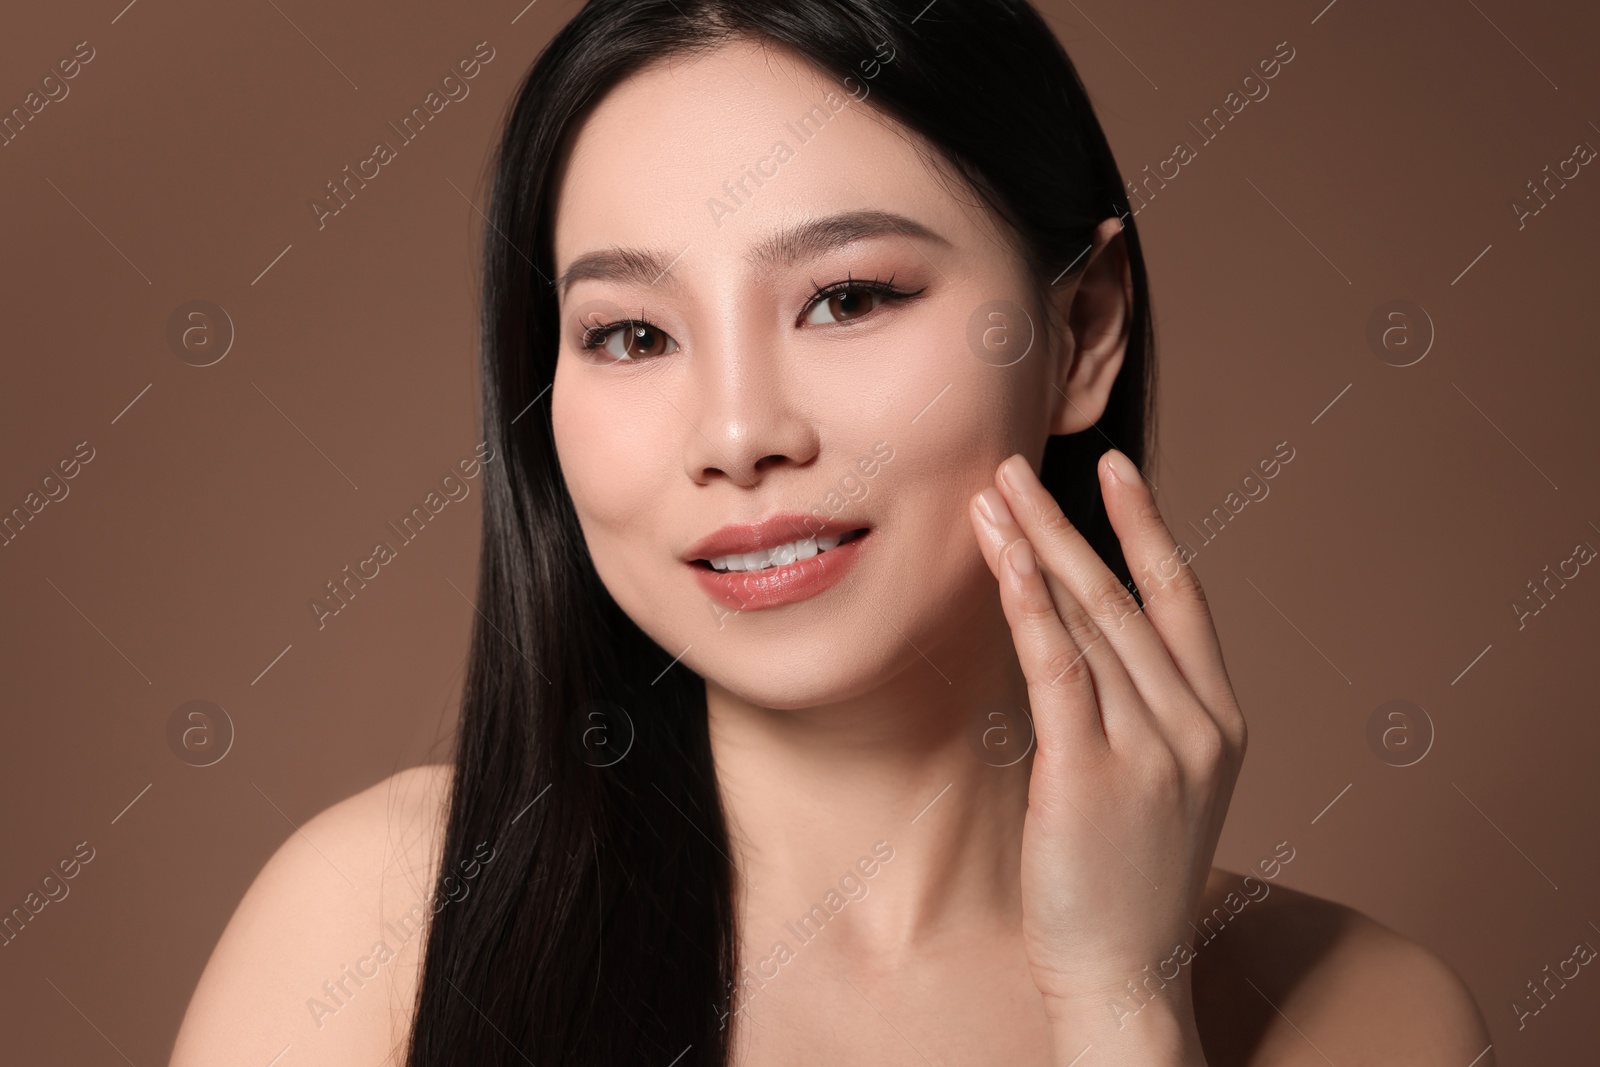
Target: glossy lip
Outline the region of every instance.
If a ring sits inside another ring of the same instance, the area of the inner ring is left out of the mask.
[[[694,562],[689,563],[701,588],[710,596],[737,611],[759,610],[795,603],[818,595],[838,582],[857,561],[868,542],[875,542],[875,538],[869,529],[849,541],[807,559],[754,572],[740,571],[718,571]],[[791,540],[794,536],[791,528],[784,536]]]
[[[805,538],[845,534],[860,529],[870,529],[871,523],[853,517],[840,517],[824,521],[813,515],[797,512],[777,513],[755,523],[726,525],[684,549],[681,559],[691,564],[737,553],[747,553],[775,547]]]

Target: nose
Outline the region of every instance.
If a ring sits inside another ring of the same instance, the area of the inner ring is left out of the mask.
[[[760,484],[769,471],[786,465],[803,466],[816,458],[820,437],[800,383],[792,379],[777,343],[730,337],[703,344],[691,355],[682,398],[676,405],[685,418],[683,454],[686,474],[695,482],[706,485],[722,477],[744,488]]]

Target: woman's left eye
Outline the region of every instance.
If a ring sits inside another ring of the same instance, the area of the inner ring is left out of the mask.
[[[889,283],[877,282],[846,281],[818,290],[813,303],[804,316],[803,322],[815,325],[840,324],[864,318],[883,303],[906,298],[917,294],[894,289]]]

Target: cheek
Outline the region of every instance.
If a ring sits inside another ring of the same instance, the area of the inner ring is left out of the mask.
[[[636,410],[638,403],[615,384],[588,368],[573,366],[564,353],[558,365],[551,393],[552,432],[567,489],[588,535],[609,534],[627,528],[637,504],[639,488],[631,482],[644,476],[644,470],[651,458],[659,456],[660,442],[651,439],[655,423],[651,413]]]
[[[552,393],[552,427],[561,471],[597,571],[613,596],[626,610],[650,601],[648,583],[660,581],[661,567],[669,556],[670,515],[662,506],[661,486],[673,460],[659,414],[650,403],[579,372],[565,375],[559,367]]]

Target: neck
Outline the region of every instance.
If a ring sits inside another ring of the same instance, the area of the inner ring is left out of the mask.
[[[706,690],[712,749],[729,825],[742,939],[754,958],[770,957],[779,941],[798,954],[820,934],[830,951],[892,963],[925,949],[945,933],[966,941],[1020,928],[1020,842],[1033,752],[1025,717],[1026,687],[997,597],[988,616],[964,619],[959,633],[911,655],[866,693],[822,706],[780,710],[752,705],[707,679]],[[985,712],[1009,707],[1008,728]]]

